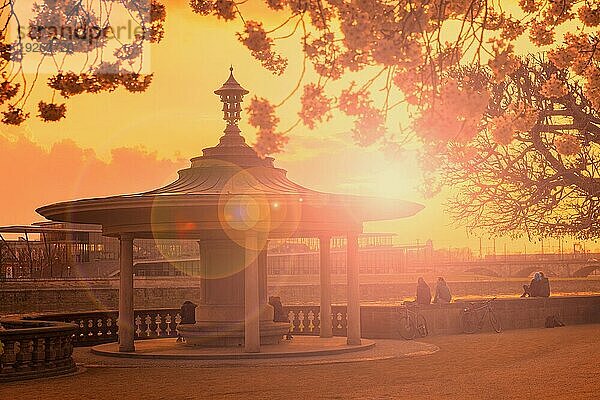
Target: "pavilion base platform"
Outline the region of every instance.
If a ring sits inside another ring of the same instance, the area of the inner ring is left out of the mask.
[[[190,325],[180,325],[178,331],[185,340],[185,345],[190,346],[215,347],[235,347],[244,345],[244,322],[228,323],[221,322],[217,323],[205,323]],[[272,345],[280,343],[283,337],[289,330],[289,323],[277,323],[270,321],[260,321],[260,345]]]
[[[209,347],[187,346],[182,343],[177,343],[174,338],[157,339],[136,341],[136,352],[119,352],[118,343],[111,343],[94,346],[91,351],[95,354],[114,357],[148,359],[214,360],[260,359],[321,356],[326,356],[356,352],[372,349],[375,345],[374,340],[362,339],[361,345],[346,345],[347,337],[322,338],[313,336],[296,336],[290,340],[284,340],[277,344],[261,346],[261,353],[244,353],[244,346],[232,347]]]

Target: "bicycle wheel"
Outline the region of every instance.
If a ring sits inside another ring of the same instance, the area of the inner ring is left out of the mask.
[[[406,340],[410,340],[414,339],[416,332],[415,324],[412,318],[405,316],[401,316],[398,321],[397,329],[399,334]]]
[[[428,334],[428,329],[427,322],[424,316],[419,314],[417,318],[416,330],[420,337],[426,337]]]
[[[502,330],[501,324],[499,319],[495,314],[494,312],[490,311],[489,314],[490,323],[492,327],[496,333],[500,333]]]
[[[471,311],[464,311],[461,318],[463,332],[469,334],[475,333],[477,330],[477,316],[475,312]]]

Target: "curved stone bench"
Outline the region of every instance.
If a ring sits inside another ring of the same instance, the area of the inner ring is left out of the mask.
[[[72,338],[77,329],[76,325],[67,323],[44,321],[30,321],[10,318],[0,319],[0,323],[4,329],[0,331],[0,342],[2,342],[3,351],[0,355],[0,383],[11,381],[53,376],[71,373],[77,370],[72,357],[73,349]]]

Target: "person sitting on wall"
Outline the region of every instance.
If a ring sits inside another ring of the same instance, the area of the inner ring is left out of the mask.
[[[181,320],[180,325],[188,324],[192,324],[192,325],[196,323],[195,314],[195,310],[198,306],[192,302],[188,300],[183,303],[180,310]],[[184,340],[178,330],[177,335],[177,342],[183,342]]]
[[[273,322],[289,322],[288,318],[284,312],[280,297],[278,296],[269,296],[269,300],[268,303],[274,308],[274,313]],[[288,331],[285,336],[286,340],[290,340],[293,338],[290,332]]]
[[[431,293],[430,288],[421,276],[418,279],[416,298],[416,303],[419,305],[427,305],[431,303]]]
[[[523,285],[524,293],[520,296],[523,297],[540,297],[541,281],[541,274],[538,272],[536,272],[529,285]]]
[[[443,277],[438,277],[435,294],[434,298],[433,303],[450,303],[452,298],[451,294],[446,282]]]
[[[273,307],[274,311],[274,315],[273,320],[275,322],[288,322],[288,319],[283,310],[283,306],[281,302],[281,300],[279,296],[269,296],[269,304]]]
[[[538,295],[540,297],[549,297],[550,295],[550,287],[548,278],[544,276],[543,272],[540,272],[540,277]]]

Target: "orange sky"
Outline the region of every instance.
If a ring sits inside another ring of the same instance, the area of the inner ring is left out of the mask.
[[[291,91],[300,72],[299,62],[292,59],[284,77],[276,77],[263,69],[234,36],[242,24],[238,21],[226,23],[193,14],[184,0],[170,0],[167,9],[166,34],[162,43],[152,47],[150,68],[155,75],[153,83],[145,93],[131,94],[121,89],[109,94],[81,95],[68,101],[67,118],[59,123],[44,123],[34,117],[18,128],[0,125],[0,169],[4,171],[0,204],[0,224],[29,223],[40,219],[33,209],[55,201],[139,191],[154,188],[176,177],[176,170],[186,166],[188,159],[201,154],[201,149],[215,144],[224,127],[218,98],[213,93],[227,77],[229,65],[233,63],[237,80],[254,95],[268,98],[277,103]],[[479,246],[479,239],[467,237],[464,229],[453,230],[442,206],[443,196],[430,200],[423,199],[416,189],[418,173],[416,163],[410,155],[397,162],[387,161],[377,148],[357,148],[348,134],[352,122],[337,113],[333,119],[311,131],[301,125],[289,134],[290,140],[285,153],[276,156],[276,165],[288,170],[290,178],[301,184],[318,190],[399,197],[425,204],[426,209],[413,218],[367,225],[367,231],[390,231],[398,234],[398,242],[403,243],[433,239],[435,247]],[[280,109],[283,129],[295,122],[299,104],[295,99]],[[288,41],[280,50],[283,55],[299,54],[299,46]],[[254,130],[242,121],[241,128],[248,142],[253,142]],[[407,120],[407,115],[395,115],[389,123],[390,130],[397,129],[398,122]],[[508,251],[523,251],[523,244],[508,243]],[[260,15],[266,26],[276,23],[271,15]],[[41,84],[34,94],[42,95],[47,89]],[[503,252],[503,241],[497,241],[497,253]]]

